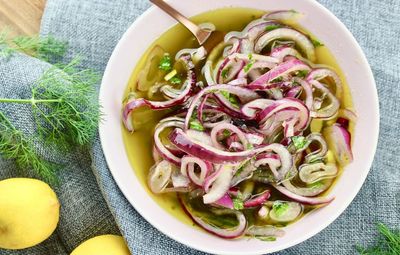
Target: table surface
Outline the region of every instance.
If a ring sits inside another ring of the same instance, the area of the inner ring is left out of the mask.
[[[11,37],[17,35],[33,35],[38,34],[40,27],[40,23],[43,12],[45,6],[46,0],[0,0],[0,32],[4,29],[9,29],[10,31],[9,36]]]

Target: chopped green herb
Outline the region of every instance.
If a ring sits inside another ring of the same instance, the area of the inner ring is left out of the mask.
[[[182,80],[178,77],[176,76],[171,79],[170,80],[171,83],[174,84],[181,84],[182,82]]]
[[[285,213],[289,207],[289,204],[285,202],[279,201],[275,201],[273,204],[272,208],[275,212],[275,213],[278,217]]]
[[[308,141],[304,136],[292,136],[291,139],[293,144],[297,150],[303,149],[306,145],[307,145]]]
[[[274,83],[283,81],[283,77],[278,77],[272,80],[271,79],[271,83]]]
[[[319,181],[315,182],[309,185],[310,188],[314,189],[318,189],[324,186],[325,185],[321,182],[323,181]]]
[[[161,59],[159,63],[159,69],[166,71],[168,71],[172,70],[172,63],[170,55],[167,52]]]
[[[253,57],[252,53],[249,53],[248,55],[248,59],[251,60],[253,59]]]
[[[3,46],[0,50],[0,57],[3,57],[7,59],[12,56],[13,52],[20,51],[31,56],[45,61],[49,61],[51,59],[63,56],[65,54],[67,47],[67,43],[58,40],[51,36],[40,37],[38,36],[18,36],[12,39],[7,39],[9,31],[3,30],[0,34],[0,46]]]
[[[231,132],[230,131],[225,129],[224,131],[223,129],[223,134],[224,138],[226,138],[230,136],[231,134]]]
[[[198,121],[200,120],[194,119],[190,121],[190,129],[192,129],[200,131],[204,131],[205,129],[201,123]]]
[[[244,68],[244,70],[246,73],[249,72],[253,65],[255,61],[254,60],[253,58],[252,60],[249,60],[251,61],[247,64],[246,65]]]
[[[236,107],[239,108],[239,102],[237,98],[233,95],[232,96],[229,92],[223,91],[219,92],[227,99],[228,99],[231,104]]]
[[[313,42],[314,47],[324,46],[324,44],[317,40],[316,39],[312,39],[312,44]]]
[[[297,76],[302,77],[302,78],[306,77],[309,72],[306,70],[301,70],[297,72]]]
[[[226,79],[228,76],[229,70],[230,72],[231,67],[226,67],[228,68],[223,69],[221,73],[222,78]]]
[[[238,197],[236,198],[234,198],[233,201],[233,206],[235,210],[240,210],[244,209],[244,204],[242,199]]]
[[[265,31],[271,31],[281,27],[281,25],[277,24],[271,24],[273,25],[269,25],[265,27]]]
[[[248,143],[247,146],[247,148],[245,149],[249,150],[254,148],[254,146],[250,143]]]
[[[256,236],[254,237],[262,241],[276,241],[276,237],[272,236]]]
[[[395,230],[391,230],[385,225],[381,223],[378,223],[377,226],[380,236],[375,246],[366,248],[356,244],[357,251],[362,255],[396,255],[400,254],[400,229]]]

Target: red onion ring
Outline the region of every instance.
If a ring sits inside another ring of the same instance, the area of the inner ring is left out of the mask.
[[[326,197],[307,197],[301,196],[291,192],[285,188],[285,187],[273,184],[273,187],[279,191],[279,192],[293,200],[298,202],[302,204],[311,205],[325,205],[333,201],[334,199],[334,197],[330,198]]]
[[[256,85],[261,86],[268,83],[277,78],[292,72],[304,70],[310,71],[310,67],[301,61],[295,58],[291,59],[289,59],[289,60],[280,64],[264,74],[254,81],[249,84],[249,86],[254,86]]]
[[[261,205],[266,201],[268,200],[271,195],[269,190],[267,190],[262,193],[244,202],[244,206],[245,208],[256,207]]]
[[[260,36],[256,42],[254,48],[255,52],[261,52],[264,47],[269,43],[274,40],[279,39],[289,39],[295,42],[297,46],[303,50],[310,61],[314,62],[316,58],[315,53],[315,49],[313,44],[308,37],[303,34],[295,29],[287,28],[278,28],[271,31],[269,31]]]
[[[323,132],[328,141],[329,147],[333,150],[336,160],[339,165],[344,166],[352,162],[353,160],[353,156],[351,148],[351,135],[349,131],[337,124],[333,124],[335,125],[325,128]]]
[[[184,156],[181,161],[181,171],[182,175],[189,177],[190,180],[195,184],[199,186],[203,186],[205,179],[208,175],[208,174],[212,172],[213,168],[212,164],[206,161],[204,161],[198,158],[189,156]],[[196,164],[200,167],[200,171],[199,175],[196,175],[194,165]]]
[[[236,215],[238,221],[238,225],[236,228],[230,229],[225,229],[219,228],[209,224],[202,219],[202,217],[199,217],[193,214],[186,204],[181,199],[181,203],[184,210],[194,222],[208,232],[225,239],[231,239],[239,237],[243,234],[246,228],[247,224],[247,222],[245,217],[242,212],[230,210],[228,211],[223,211],[226,213],[232,213]]]

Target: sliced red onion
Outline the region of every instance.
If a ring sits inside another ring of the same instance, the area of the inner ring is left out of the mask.
[[[300,18],[303,17],[303,14],[298,12],[294,10],[281,10],[277,11],[274,11],[266,14],[262,16],[263,19],[268,20],[272,20],[291,21],[296,21]]]
[[[280,64],[267,72],[254,81],[249,84],[249,86],[261,86],[268,83],[277,78],[290,73],[303,70],[309,71],[310,67],[301,61],[295,58],[291,59],[289,59],[289,60]]]
[[[313,44],[307,36],[296,30],[289,28],[278,28],[271,31],[266,32],[265,34],[259,37],[255,44],[254,48],[255,52],[261,52],[266,45],[275,40],[280,39],[287,39],[295,42],[297,46],[303,50],[307,57],[310,61],[314,62],[316,58],[315,53],[315,49]]]
[[[332,125],[334,126],[326,127],[323,132],[327,140],[330,148],[332,149],[337,162],[341,166],[345,166],[353,161],[353,156],[351,148],[351,135],[348,130],[344,128],[337,124]]]
[[[155,193],[162,193],[167,187],[170,182],[170,180],[172,172],[172,166],[168,161],[164,160],[157,164],[152,167],[149,172],[148,179],[148,185],[152,192]]]
[[[293,185],[290,181],[291,180],[286,180],[281,183],[285,186],[286,189],[295,194],[306,197],[314,197],[326,191],[330,186],[332,182],[331,180],[325,180],[321,182],[321,185],[312,185],[309,187],[297,187]]]
[[[181,174],[179,170],[177,171],[173,171],[172,175],[171,176],[172,184],[174,188],[184,188],[189,186],[190,182],[189,178]]]
[[[286,97],[298,98],[299,95],[302,90],[302,87],[300,86],[296,86],[292,88],[285,94],[285,98]]]
[[[179,97],[183,92],[183,90],[174,88],[170,85],[163,85],[160,89],[161,92],[169,99],[173,99]]]
[[[355,112],[351,110],[346,108],[347,109],[340,109],[338,112],[338,117],[347,119],[348,120],[354,123],[355,122],[357,121],[357,116]]]
[[[152,153],[153,159],[155,163],[158,163],[163,160],[163,159],[160,154],[156,148],[156,146],[153,146]]]
[[[217,74],[215,79],[217,83],[225,83],[234,79],[243,68],[245,65],[245,61],[241,60],[226,58],[221,64],[218,68]],[[223,78],[223,72],[225,69],[227,73],[225,78],[224,76]]]
[[[206,95],[202,100],[199,105],[197,111],[198,115],[197,113],[197,118],[202,125],[203,125],[203,109],[207,102],[207,100],[209,96],[210,95]]]
[[[341,98],[343,94],[343,86],[340,78],[335,71],[332,70],[327,68],[316,68],[318,69],[314,69],[307,75],[306,80],[309,81],[315,80],[318,81],[323,79],[327,77],[331,77],[333,80],[335,84],[335,88],[336,90],[335,94],[337,98]]]
[[[183,119],[179,118],[168,118],[166,119],[165,119],[156,126],[154,135],[154,139],[155,147],[159,153],[162,157],[163,158],[174,164],[179,166],[181,161],[181,159],[168,150],[161,141],[159,136],[161,132],[165,129],[169,127],[174,127],[183,128]]]
[[[308,163],[312,162],[316,160],[321,159],[325,157],[328,150],[328,147],[326,142],[322,135],[318,133],[312,133],[308,135],[306,139],[309,141],[309,145],[310,144],[315,141],[319,143],[320,147],[319,149],[306,155],[305,160]],[[302,150],[304,150],[310,146],[308,145]]]
[[[320,180],[326,179],[333,178],[337,175],[338,171],[337,167],[333,164],[315,163],[313,164],[304,164],[300,166],[299,171],[299,178],[305,183],[309,184],[314,183]]]
[[[275,48],[271,51],[270,56],[279,60],[279,62],[283,62],[284,58],[287,56],[292,56],[297,57],[301,56],[298,51],[291,47],[285,46],[281,46]]]
[[[239,184],[239,183],[252,177],[254,169],[255,171],[256,169],[256,167],[254,165],[254,160],[250,159],[241,164],[241,166],[237,167],[237,169],[233,178],[232,177],[231,185],[229,186],[233,187]]]
[[[189,71],[189,75],[188,79],[183,86],[182,93],[178,96],[170,100],[166,101],[151,101],[142,98],[136,99],[131,100],[124,106],[122,115],[124,124],[128,131],[133,132],[134,130],[133,123],[131,117],[133,111],[138,108],[146,105],[150,107],[151,109],[156,110],[166,109],[183,103],[189,99],[192,88],[195,83],[195,74],[193,71]]]
[[[245,217],[242,212],[231,210],[214,210],[214,213],[219,214],[235,214],[237,218],[238,222],[238,223],[237,227],[228,229],[219,228],[210,224],[205,221],[203,217],[196,216],[196,215],[192,213],[190,208],[181,200],[181,203],[183,206],[184,211],[193,219],[193,221],[205,230],[213,234],[222,238],[229,239],[231,239],[239,237],[243,234],[246,228],[247,222]]]
[[[303,204],[310,205],[322,205],[327,204],[334,200],[334,197],[330,198],[326,197],[307,197],[301,196],[291,192],[285,188],[285,187],[273,184],[274,188],[276,188],[279,192],[293,200]]]
[[[256,99],[242,106],[241,111],[243,115],[250,119],[254,119],[259,111],[260,111],[264,109],[268,106],[274,103],[274,101],[269,99]]]
[[[214,206],[214,204],[218,206],[230,209],[234,209],[233,202],[231,198],[227,192],[225,195],[213,204]]]
[[[215,86],[210,86],[203,89],[192,99],[191,103],[187,112],[186,118],[185,121],[185,128],[187,129],[189,125],[190,119],[196,106],[197,106],[201,98],[205,95],[211,93],[215,93],[221,91],[225,91],[238,96],[242,100],[240,101],[247,102],[253,100],[259,97],[259,95],[255,92],[248,89],[233,85],[213,85]]]
[[[296,202],[280,201],[274,201],[273,205],[272,210],[270,210],[269,215],[270,219],[277,222],[289,222],[293,221],[300,216],[303,210],[303,206],[300,204]],[[286,210],[282,211],[282,208],[278,213],[275,206],[277,204],[285,204],[286,206]]]
[[[213,128],[210,135],[213,146],[217,148],[223,148],[218,141],[218,134],[222,133],[225,130],[229,130],[231,133],[236,134],[241,143],[244,147],[244,148],[248,148],[249,144],[244,132],[242,132],[239,128],[232,124],[228,123],[221,123]]]
[[[260,112],[258,114],[256,119],[261,123],[265,123],[271,117],[283,110],[288,109],[292,110],[293,109],[299,111],[299,113],[297,116],[298,121],[294,127],[295,132],[301,131],[306,128],[309,121],[309,111],[302,101],[294,98],[283,98],[283,99],[275,101]],[[292,112],[287,118],[293,118]],[[286,115],[281,115],[282,118]]]
[[[266,201],[269,199],[270,195],[271,195],[269,190],[267,190],[262,193],[244,202],[244,206],[245,208],[256,207],[261,205]]]
[[[295,79],[294,77],[294,81],[300,84],[301,88],[302,87],[305,94],[305,102],[304,102],[307,107],[310,111],[314,109],[312,108],[313,104],[313,95],[312,86],[307,82],[301,79],[296,77]]]
[[[261,220],[265,220],[268,219],[269,212],[269,208],[268,207],[264,205],[265,206],[261,206],[257,213],[257,215]]]
[[[261,226],[253,225],[246,230],[246,235],[258,237],[280,237],[284,236],[285,232],[283,230],[271,225],[263,225]]]
[[[233,176],[234,172],[234,168],[232,166],[226,165],[222,165],[221,168],[220,173],[217,177],[212,184],[211,188],[209,190],[203,197],[203,202],[206,204],[214,203],[220,199],[226,194],[229,189],[231,180]]]
[[[199,186],[203,186],[205,180],[208,175],[212,172],[213,168],[212,164],[206,161],[204,161],[198,158],[189,156],[184,156],[181,161],[181,172],[183,176],[187,176],[193,183]],[[200,173],[198,174],[195,173],[195,164],[199,166],[200,170]]]
[[[268,26],[281,26],[281,24],[277,22],[270,21],[266,21],[263,19],[258,19],[249,23],[243,30],[241,34],[242,37],[246,36],[249,40],[249,41],[253,41],[262,33],[263,33]]]
[[[217,169],[207,177],[204,182],[203,189],[205,192],[209,192],[210,189],[212,184],[222,172],[223,170],[222,166],[220,165],[214,164],[214,169]]]
[[[287,173],[280,173],[278,170],[279,167],[281,167],[281,163],[280,159],[276,155],[268,153],[264,153],[257,156],[255,163],[255,167],[257,168],[260,166],[264,165],[268,165],[271,171],[277,180],[279,180],[283,179],[286,174]]]
[[[261,134],[255,133],[245,133],[245,135],[249,143],[253,145],[260,145],[264,142],[264,138]]]
[[[229,82],[226,84],[231,85],[235,85],[239,86],[240,85],[247,85],[247,79],[243,77],[242,78],[238,78]],[[239,77],[240,73],[239,73],[238,77]]]
[[[276,64],[271,62],[257,61],[249,67],[245,69],[245,68],[242,69],[237,76],[239,80],[239,78],[243,79],[246,77],[250,77],[251,80],[255,80],[256,79],[262,75],[260,71],[257,69],[265,69],[263,68],[271,69],[275,67],[277,65]],[[247,85],[247,78],[245,84]]]
[[[251,55],[249,54],[238,53],[234,53],[227,58],[231,59],[235,59],[245,60],[246,62],[250,61],[250,58],[254,60],[260,61],[266,63],[268,63],[273,65],[280,62],[279,61],[279,60],[273,57],[263,55],[259,54],[252,53]]]
[[[212,72],[212,61],[208,60],[205,64],[202,70],[202,72],[206,81],[209,86],[214,85],[216,83],[213,77]]]
[[[324,107],[319,109],[316,111],[312,111],[311,114],[312,117],[319,118],[327,119],[331,118],[337,113],[340,106],[340,103],[338,99],[330,92],[328,88],[327,88],[322,84],[315,80],[309,81],[312,86],[318,89],[329,99],[330,103],[330,104]]]
[[[259,153],[266,151],[273,151],[279,155],[282,161],[281,172],[285,172],[289,170],[292,166],[292,158],[289,152],[283,145],[279,144],[272,144],[260,147],[256,149],[248,150],[237,152],[233,152],[223,151],[207,145],[203,143],[197,141],[191,138],[180,129],[175,129],[169,136],[172,143],[180,149],[189,154],[195,156],[199,158],[205,158],[209,161],[215,164],[219,164],[234,163],[240,162]]]
[[[207,53],[205,48],[202,46],[198,48],[188,48],[180,50],[176,55],[175,58],[177,60],[181,59],[183,57],[190,56],[194,63],[197,63],[206,57]]]
[[[186,131],[186,134],[193,139],[197,141],[208,145],[211,146],[213,145],[210,135],[208,133],[191,129],[190,129]]]

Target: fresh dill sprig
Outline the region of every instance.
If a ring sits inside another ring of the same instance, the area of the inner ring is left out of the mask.
[[[79,59],[76,58],[69,63],[61,68],[53,67],[46,71],[37,81],[31,89],[31,98],[23,99],[0,98],[0,103],[11,103],[30,104],[32,108],[38,134],[48,142],[58,145],[64,148],[68,148],[68,145],[84,145],[91,141],[94,136],[97,129],[99,120],[101,116],[100,111],[100,107],[98,103],[95,89],[95,85],[99,80],[99,75],[91,70],[78,70]]]
[[[51,35],[43,37],[35,36],[18,36],[8,40],[9,30],[3,30],[0,34],[0,46],[2,46],[0,49],[0,56],[7,59],[11,57],[14,52],[19,51],[36,58],[49,62],[50,59],[60,57],[64,55],[66,51],[67,47],[67,43],[62,41],[58,40]]]
[[[57,183],[55,176],[57,169],[57,165],[50,162],[44,159],[37,154],[33,144],[31,140],[24,135],[20,130],[16,129],[2,112],[0,110],[0,155],[5,158],[10,159],[14,159],[20,169],[32,169],[36,175],[42,178],[46,181],[50,183]]]
[[[380,236],[375,246],[366,248],[359,245],[355,246],[360,255],[396,255],[400,254],[400,229],[395,230],[391,230],[385,225],[381,223],[378,223],[377,226]]]
[[[81,63],[77,57],[66,65],[53,66],[42,75],[31,88],[31,97],[23,99],[15,98],[0,98],[0,104],[8,103],[17,104],[27,104],[31,106],[39,141],[54,145],[59,149],[64,150],[70,148],[74,145],[85,145],[89,143],[95,135],[101,116],[100,106],[97,100],[97,94],[95,89],[95,85],[99,80],[99,75],[91,70],[79,70],[77,66]],[[32,142],[23,135],[22,131],[16,129],[0,110],[2,118],[1,123],[2,127],[0,151],[0,155],[15,159],[22,170],[27,167],[32,169],[45,180],[49,180],[54,179],[54,166],[41,158],[36,153]]]

